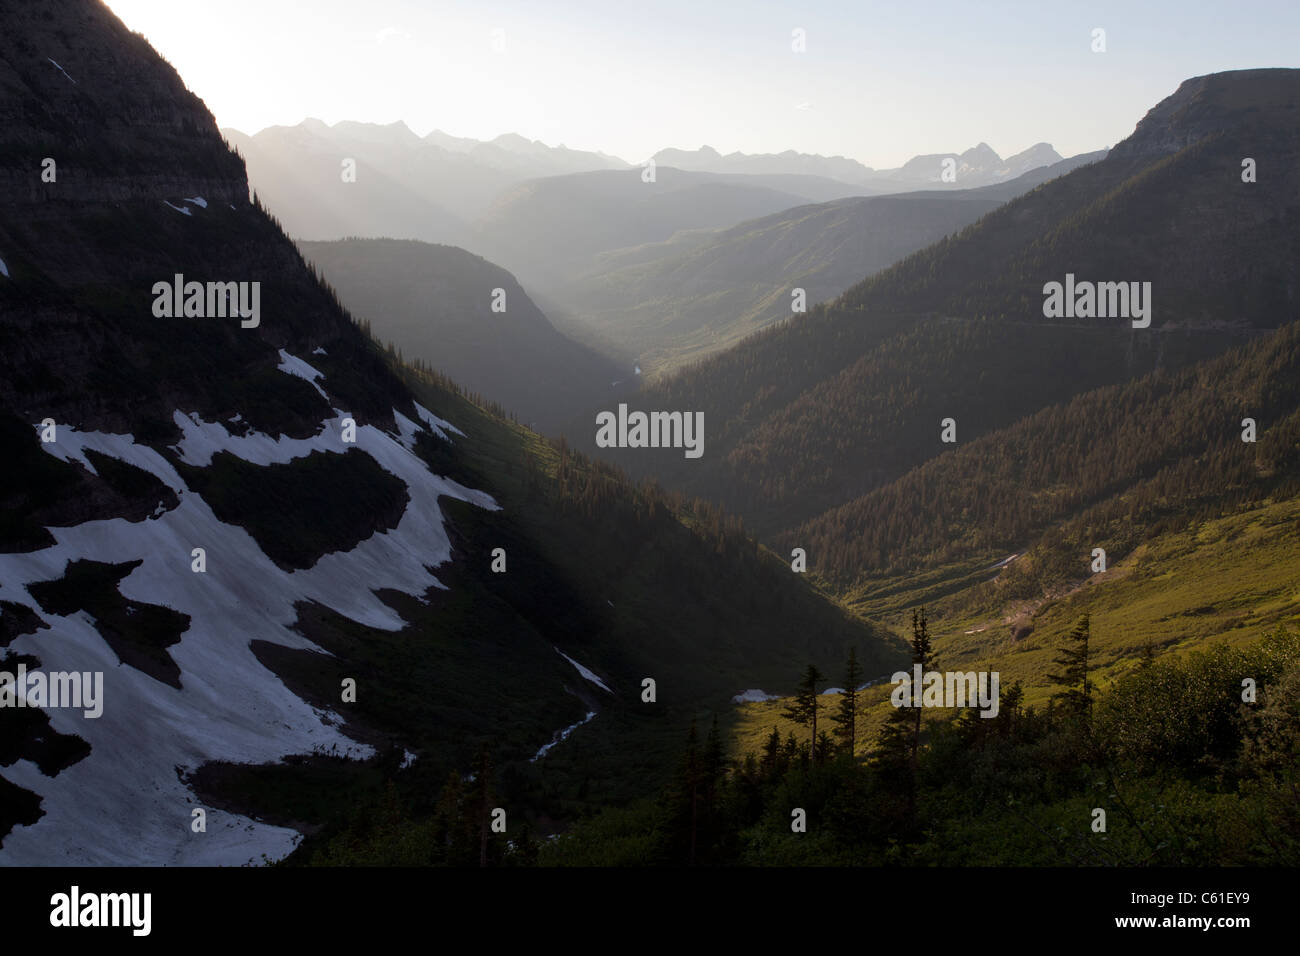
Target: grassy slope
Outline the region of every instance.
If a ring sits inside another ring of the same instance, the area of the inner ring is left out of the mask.
[[[1065,636],[1083,614],[1090,614],[1096,680],[1102,688],[1137,666],[1148,642],[1157,655],[1180,654],[1218,644],[1244,646],[1281,626],[1300,627],[1300,499],[1287,499],[1249,508],[1154,538],[1066,594],[1040,602],[1002,602],[974,588],[994,575],[987,569],[1004,555],[941,567],[918,577],[882,580],[855,595],[855,611],[896,625],[902,635],[905,609],[924,603],[931,608],[930,626],[939,669],[998,670],[1004,690],[1017,680],[1024,682],[1027,704],[1043,706],[1051,692],[1047,676]],[[774,724],[783,736],[793,729],[801,740],[806,731],[779,717],[788,700],[738,706],[732,740],[733,755],[759,750]],[[872,738],[888,712],[887,692],[878,686],[865,692],[866,714],[859,733]],[[1012,639],[1013,629],[1031,624],[1034,630],[1019,641]],[[829,717],[834,698],[823,698]]]

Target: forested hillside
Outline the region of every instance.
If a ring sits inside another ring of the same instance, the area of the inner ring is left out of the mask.
[[[809,313],[755,335],[737,347],[646,389],[641,406],[704,411],[710,451],[697,463],[650,451],[620,458],[627,466],[734,507],[763,535],[790,529],[821,511],[862,495],[951,447],[940,440],[942,418],[955,418],[958,442],[966,442],[1093,388],[1128,381],[1158,368],[1174,371],[1292,320],[1296,309],[1300,207],[1295,157],[1300,156],[1300,134],[1288,119],[1300,93],[1296,71],[1259,69],[1188,80],[1102,161],[1082,167],[1004,205],[955,237],[940,241]],[[1094,281],[1151,282],[1151,326],[1135,329],[1127,318],[1055,319],[1043,317],[1044,285],[1071,275]],[[1243,182],[1243,156],[1271,174]]]

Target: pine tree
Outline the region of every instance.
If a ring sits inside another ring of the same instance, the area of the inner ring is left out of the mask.
[[[524,866],[537,866],[540,848],[532,836],[532,828],[526,820],[520,825],[518,833],[513,842],[511,858],[515,865]]]
[[[1002,698],[1000,702],[998,715],[994,720],[998,735],[1006,739],[1012,739],[1016,734],[1021,722],[1024,693],[1021,681],[1017,680]]]
[[[922,726],[920,700],[921,686],[911,687],[913,707],[896,707],[881,732],[875,759],[878,764],[900,774],[903,780],[909,820],[914,817],[916,802],[916,781],[919,762],[919,744]],[[927,620],[923,607],[919,612],[914,609],[912,619],[912,664],[920,666],[923,675],[931,663],[932,653]]]
[[[460,776],[453,771],[449,773],[448,779],[442,790],[434,815],[434,846],[433,851],[434,862],[452,866],[465,865],[469,842],[463,822],[461,811],[463,788]]]
[[[778,729],[774,726],[770,735],[765,744],[760,764],[760,770],[765,781],[772,781],[778,779],[781,775],[781,740]]]
[[[1054,662],[1062,669],[1048,676],[1050,681],[1062,689],[1053,695],[1053,700],[1058,700],[1066,713],[1083,718],[1087,722],[1091,719],[1092,689],[1089,670],[1090,617],[1084,613],[1066,640],[1067,644]]]
[[[477,797],[475,801],[478,821],[479,851],[478,865],[485,868],[488,864],[488,849],[491,831],[491,774],[492,770],[487,746],[485,743],[480,749],[476,767],[476,785]]]
[[[817,684],[825,683],[826,679],[813,664],[809,664],[800,683],[792,704],[782,713],[783,717],[801,725],[810,727],[811,757],[815,762],[816,756],[818,706],[817,699]]]
[[[843,752],[850,757],[854,756],[856,748],[857,689],[861,677],[861,669],[856,657],[856,648],[850,647],[844,674],[844,685],[839,697],[838,709],[832,719],[836,727],[835,732],[840,741]]]

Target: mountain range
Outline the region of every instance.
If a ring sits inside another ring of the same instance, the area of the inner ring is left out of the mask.
[[[1295,864],[1300,838],[1300,594],[1300,69],[1246,69],[1187,78],[1111,150],[1063,159],[1044,143],[1004,160],[985,144],[878,172],[841,157],[664,150],[651,168],[507,135],[488,142],[352,122],[226,132],[165,59],[98,0],[0,6],[0,680],[0,865],[602,865]],[[899,670],[1001,676],[991,711],[891,707]],[[597,423],[633,413],[700,427],[699,443],[615,441]]]
[[[6,864],[233,864],[326,854],[352,814],[383,799],[385,780],[424,793],[467,771],[486,743],[514,818],[543,828],[586,807],[649,792],[667,771],[668,749],[699,706],[719,706],[754,681],[777,679],[811,650],[854,643],[881,668],[896,654],[895,638],[846,614],[712,508],[644,488],[471,402],[451,380],[397,362],[352,319],[259,202],[251,202],[243,165],[173,69],[101,4],[84,0],[0,8],[0,158],[0,420],[11,455],[0,486],[0,670],[102,674],[102,715],[58,707],[0,708],[0,861]],[[202,288],[228,281],[258,294],[248,324]],[[200,284],[189,314],[161,315],[157,285]],[[644,678],[658,680],[658,699],[642,701]],[[42,180],[43,158],[54,154],[57,178]]]
[[[833,298],[874,273],[972,223],[1010,199],[1106,154],[1100,151],[1043,166],[996,185],[946,191],[924,190],[803,205],[720,229],[679,232],[668,240],[602,253],[591,270],[569,282],[539,281],[538,288],[571,335],[600,344],[604,350],[639,364],[648,376],[702,359],[779,320],[795,315],[795,290],[801,290],[804,307]]]
[[[1130,380],[1157,369],[1175,370],[1290,321],[1296,307],[1297,214],[1291,159],[1300,149],[1288,117],[1298,95],[1294,71],[1259,69],[1191,79],[1156,107],[1105,158],[1045,183],[822,305],[744,340],[739,346],[648,387],[639,400],[647,407],[697,409],[711,422],[712,453],[694,467],[654,450],[618,459],[639,472],[723,502],[764,533],[785,529],[894,480],[945,450],[939,422],[953,416],[963,443],[1094,388]],[[1153,314],[1147,329],[1125,318],[1051,318],[1044,315],[1045,287],[1068,276],[1097,281],[1149,281]],[[1270,164],[1268,181],[1243,181],[1243,156]]]
[[[706,145],[696,150],[666,149],[655,154],[654,159],[660,164],[684,169],[723,173],[809,175],[821,176],[878,192],[883,190],[896,191],[924,184],[937,189],[949,184],[962,188],[972,188],[1013,179],[1039,167],[1053,165],[1063,159],[1049,143],[1039,143],[1004,159],[984,142],[963,152],[917,155],[898,168],[878,170],[841,156],[830,157],[786,151],[778,154],[746,154],[735,152],[723,155]],[[944,179],[945,160],[951,160],[952,180]]]

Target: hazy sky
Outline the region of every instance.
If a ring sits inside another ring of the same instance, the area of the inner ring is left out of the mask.
[[[758,152],[796,151],[850,156],[876,168],[897,166],[914,154],[963,150],[983,139],[1004,156],[1046,140],[1066,156],[1110,145],[1127,135],[1146,110],[1191,75],[1250,67],[1300,66],[1300,1],[1262,2],[1092,2],[941,0],[770,2],[766,0],[471,0],[106,0],[131,29],[143,33],[212,109],[219,124],[248,132],[313,116],[325,120],[404,121],[421,136],[433,129],[486,140],[506,131],[576,148],[598,149],[637,163],[665,146]],[[1105,29],[1106,53],[1091,52],[1093,28]],[[806,31],[806,53],[792,51],[793,30]]]

